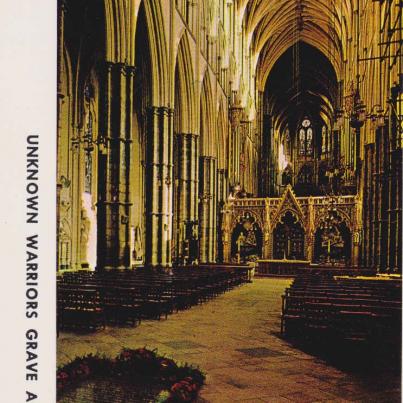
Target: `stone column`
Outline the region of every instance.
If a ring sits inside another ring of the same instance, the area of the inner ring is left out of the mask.
[[[222,262],[224,261],[223,246],[223,231],[222,233],[223,225],[223,208],[225,204],[227,197],[227,192],[226,169],[218,169],[217,172],[217,224],[216,228],[217,236],[217,261]]]
[[[371,188],[372,180],[371,181],[372,165],[372,144],[365,144],[365,151],[363,177],[363,207],[363,236],[361,252],[361,261],[363,267],[370,267],[371,263],[370,257],[371,255],[371,247],[372,225],[372,213],[371,196],[373,192]]]
[[[231,224],[232,208],[233,208],[231,203],[228,203],[223,206],[224,213],[223,214],[222,232],[223,246],[223,258],[224,262],[231,262]]]
[[[198,160],[198,135],[194,134],[178,134],[177,137],[178,155],[178,159],[176,162],[178,165],[178,181],[177,202],[178,228],[183,227],[187,221],[197,221],[197,171],[196,167]],[[179,257],[183,255],[183,242],[185,238],[185,234],[183,231],[181,237],[178,236],[177,243],[177,256]]]
[[[395,205],[395,221],[393,224],[396,238],[394,255],[395,257],[395,262],[394,271],[402,272],[402,253],[403,255],[402,240],[403,237],[402,232],[402,173],[401,169],[402,165],[402,150],[399,145],[396,149],[396,164],[399,168],[397,171],[397,175],[395,180],[396,186],[395,196],[396,200]]]
[[[380,179],[381,183],[380,200],[380,228],[379,232],[380,240],[379,250],[380,254],[380,268],[382,272],[388,271],[387,263],[388,251],[388,207],[389,209],[388,200],[389,192],[388,185],[389,187],[388,176],[388,153],[389,149],[388,144],[388,131],[386,127],[381,128],[382,143],[381,150],[382,154],[381,159],[381,164]]]
[[[200,169],[199,198],[200,199],[199,208],[199,238],[200,242],[199,255],[199,259],[201,263],[210,262],[215,262],[216,226],[216,206],[217,202],[216,189],[216,180],[217,174],[216,159],[209,156],[200,156]]]
[[[241,121],[240,140],[239,152],[239,156],[242,156],[242,160],[239,161],[240,180],[241,186],[244,189],[249,193],[254,193],[254,182],[255,178],[249,176],[250,165],[248,167],[247,163],[247,159],[250,164],[254,163],[248,159],[246,143],[251,144],[251,139],[252,123],[249,121]]]
[[[366,208],[368,208],[368,226],[369,230],[368,243],[367,267],[374,268],[375,266],[374,244],[373,237],[374,239],[374,234],[375,200],[375,194],[374,165],[374,154],[375,146],[373,142],[369,148],[370,158],[369,156],[370,164],[368,167],[368,184],[369,188],[368,197],[368,202]]]
[[[382,189],[381,172],[381,158],[382,154],[381,149],[381,130],[379,127],[376,131],[375,140],[374,155],[373,184],[373,188],[374,190],[372,203],[374,207],[373,226],[373,266],[379,273],[380,269],[380,244],[381,210],[381,193]]]
[[[80,147],[78,140],[80,137],[80,130],[78,126],[74,124],[72,131],[73,132],[71,160],[72,164],[71,179],[71,240],[72,238],[71,247],[71,260],[70,269],[76,270],[81,269],[80,242],[81,234],[81,213],[82,177],[82,162]]]
[[[210,205],[209,234],[209,262],[216,262],[217,242],[217,158],[210,158],[210,191],[212,196]]]
[[[269,171],[270,167],[269,162],[271,150],[271,117],[267,114],[263,114],[262,133],[262,138],[260,154],[261,166],[261,170],[259,179],[260,183],[260,190],[259,192],[261,197],[270,195],[270,182]]]
[[[230,153],[231,157],[231,170],[229,173],[229,177],[231,185],[239,183],[240,179],[240,168],[239,164],[240,150],[240,127],[241,117],[243,110],[242,106],[238,106],[234,105],[230,110],[231,130],[231,135],[230,139],[231,147]]]
[[[401,180],[401,150],[397,134],[398,130],[398,124],[396,116],[394,113],[390,112],[388,133],[390,138],[389,145],[389,152],[388,156],[389,164],[389,196],[388,219],[388,236],[389,240],[388,257],[388,269],[392,272],[398,272],[400,267],[399,258],[401,263],[401,249],[399,253],[399,243],[401,246],[401,232],[399,223],[401,210],[400,194]],[[392,90],[391,98],[392,104],[396,104],[397,98],[396,100],[397,93]]]
[[[145,264],[150,267],[168,267],[172,266],[171,259],[172,214],[172,186],[173,122],[173,109],[165,107],[150,107],[149,112],[147,130],[146,183],[146,221]]]
[[[104,151],[99,153],[99,170],[98,222],[98,256],[97,269],[126,268],[130,267],[130,208],[131,204],[130,185],[131,134],[132,126],[132,101],[134,67],[118,63],[106,63],[103,69],[103,110],[101,114],[99,140],[105,144]]]

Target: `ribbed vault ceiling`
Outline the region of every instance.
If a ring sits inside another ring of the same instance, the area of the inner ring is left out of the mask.
[[[264,87],[267,77],[276,60],[292,45],[299,40],[303,41],[319,49],[330,61],[333,65],[337,75],[340,76],[342,68],[342,63],[345,53],[345,44],[343,38],[347,38],[349,34],[352,15],[352,0],[241,0],[240,5],[243,12],[244,24],[251,46],[258,58],[257,78],[261,90]]]
[[[332,115],[337,95],[337,81],[341,78],[346,50],[346,40],[350,35],[350,27],[352,20],[353,0],[240,0],[239,4],[243,17],[243,28],[248,36],[249,44],[254,53],[256,62],[256,77],[259,90],[266,90],[272,115],[280,127],[284,125],[293,126],[305,112],[321,120]],[[296,84],[295,55],[296,42],[298,43],[300,65],[297,74],[302,84]]]
[[[275,126],[282,130],[286,125],[293,131],[305,115],[310,117],[317,122],[325,122],[331,118],[337,95],[337,79],[333,67],[327,58],[318,50],[310,45],[302,42],[298,43],[299,67],[296,72],[294,61],[295,47],[289,48],[276,62],[270,72],[265,88],[266,104],[269,109],[270,114],[275,120]]]

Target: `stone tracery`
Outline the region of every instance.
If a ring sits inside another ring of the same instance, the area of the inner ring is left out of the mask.
[[[224,226],[224,239],[229,239],[240,220],[247,214],[254,217],[263,230],[263,246],[261,258],[266,259],[291,259],[315,261],[315,244],[314,240],[317,230],[326,219],[328,212],[328,199],[323,197],[295,197],[289,185],[281,198],[251,199],[234,199],[228,202],[225,209]],[[359,232],[361,227],[358,215],[360,204],[357,198],[350,196],[338,196],[334,202],[334,211],[341,218],[339,222],[344,223],[346,231],[353,237]],[[275,252],[276,229],[284,225],[284,219],[289,227],[291,224],[299,226],[303,232],[302,239],[294,241],[301,243],[303,250],[291,257],[291,253],[281,254]],[[357,265],[359,257],[356,248],[357,242],[352,242],[347,256],[353,259],[352,264]],[[230,261],[232,257],[229,245],[224,250],[225,261]],[[293,223],[289,222],[292,216]]]

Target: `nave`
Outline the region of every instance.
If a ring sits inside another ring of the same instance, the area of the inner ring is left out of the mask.
[[[70,276],[83,279],[76,288],[58,284],[59,310],[64,316],[58,340],[59,365],[87,352],[99,351],[113,357],[124,346],[157,348],[177,360],[199,365],[208,378],[200,397],[213,402],[244,400],[261,401],[398,401],[397,379],[380,368],[375,378],[365,379],[348,374],[296,349],[280,338],[281,297],[290,280],[257,279],[251,284],[221,286],[220,278],[213,279],[217,265],[255,267],[258,275],[330,274],[372,275],[374,281],[381,275],[402,279],[402,185],[403,114],[402,3],[398,0],[227,0],[175,1],[161,0],[59,0],[58,19],[57,280],[59,284]],[[87,325],[88,307],[103,320],[93,327],[107,327],[84,337],[67,329]],[[286,314],[302,323],[301,332],[312,323],[305,316],[308,310],[296,303]],[[328,314],[329,301],[311,303],[319,320]],[[361,318],[373,314],[357,303],[357,316]],[[342,313],[354,306],[353,301],[340,302]],[[386,322],[399,323],[386,315]],[[189,283],[180,285],[184,275]]]
[[[274,0],[178,1],[156,0],[58,0],[57,271],[151,268],[158,269],[190,264],[228,263],[285,259],[368,268],[375,272],[402,273],[402,169],[403,125],[402,5],[400,1],[342,0]]]
[[[336,367],[315,356],[302,351],[280,337],[281,296],[291,283],[290,279],[271,278],[257,279],[251,283],[243,285],[210,301],[172,315],[166,320],[146,320],[136,327],[107,327],[104,331],[88,334],[61,332],[59,338],[58,362],[61,366],[76,357],[91,353],[98,353],[113,357],[124,347],[135,348],[145,346],[173,358],[179,362],[187,362],[198,366],[207,374],[206,384],[201,390],[198,402],[331,402],[400,402],[400,375],[384,368],[381,372],[351,372]]]

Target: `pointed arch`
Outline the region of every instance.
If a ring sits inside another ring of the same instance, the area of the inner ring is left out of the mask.
[[[159,78],[153,81],[153,93],[152,97],[154,105],[162,106],[168,104],[168,96],[169,92],[168,87],[168,55],[167,46],[164,29],[164,25],[162,11],[161,0],[144,0],[145,9],[148,23],[147,25],[149,31],[151,55],[152,61],[153,77],[157,77]]]
[[[59,76],[59,86],[58,90],[60,91],[63,96],[70,96],[72,89],[72,64],[71,59],[68,48],[63,43],[63,50],[61,58],[61,64],[58,72]]]
[[[164,22],[162,10],[161,1],[157,0],[125,1],[123,0],[104,0],[104,8],[106,24],[105,36],[106,42],[106,61],[114,63],[120,63],[127,64],[131,66],[136,65],[136,27],[141,7],[144,7],[146,17],[149,40],[153,63],[152,64],[153,69],[152,72],[154,77],[161,77],[161,83],[167,83],[168,55],[165,35],[164,30]],[[153,96],[155,100],[166,101],[167,89],[155,81],[153,92]]]
[[[227,166],[227,157],[226,159],[228,148],[228,122],[227,115],[225,112],[225,108],[223,98],[221,98],[218,105],[218,110],[217,115],[218,119],[216,120],[217,124],[216,130],[217,132],[217,140],[218,153],[217,151],[218,167],[220,169],[225,169]]]
[[[174,102],[175,112],[175,131],[182,133],[193,133],[195,130],[195,104],[194,77],[194,72],[191,53],[189,43],[188,33],[185,31],[182,36],[178,46],[175,70],[175,98]]]
[[[208,68],[206,69],[202,83],[200,98],[200,155],[216,157],[216,153],[217,151],[215,145],[217,144],[216,131],[216,126],[214,123],[215,116],[214,112],[212,90],[210,77]]]

